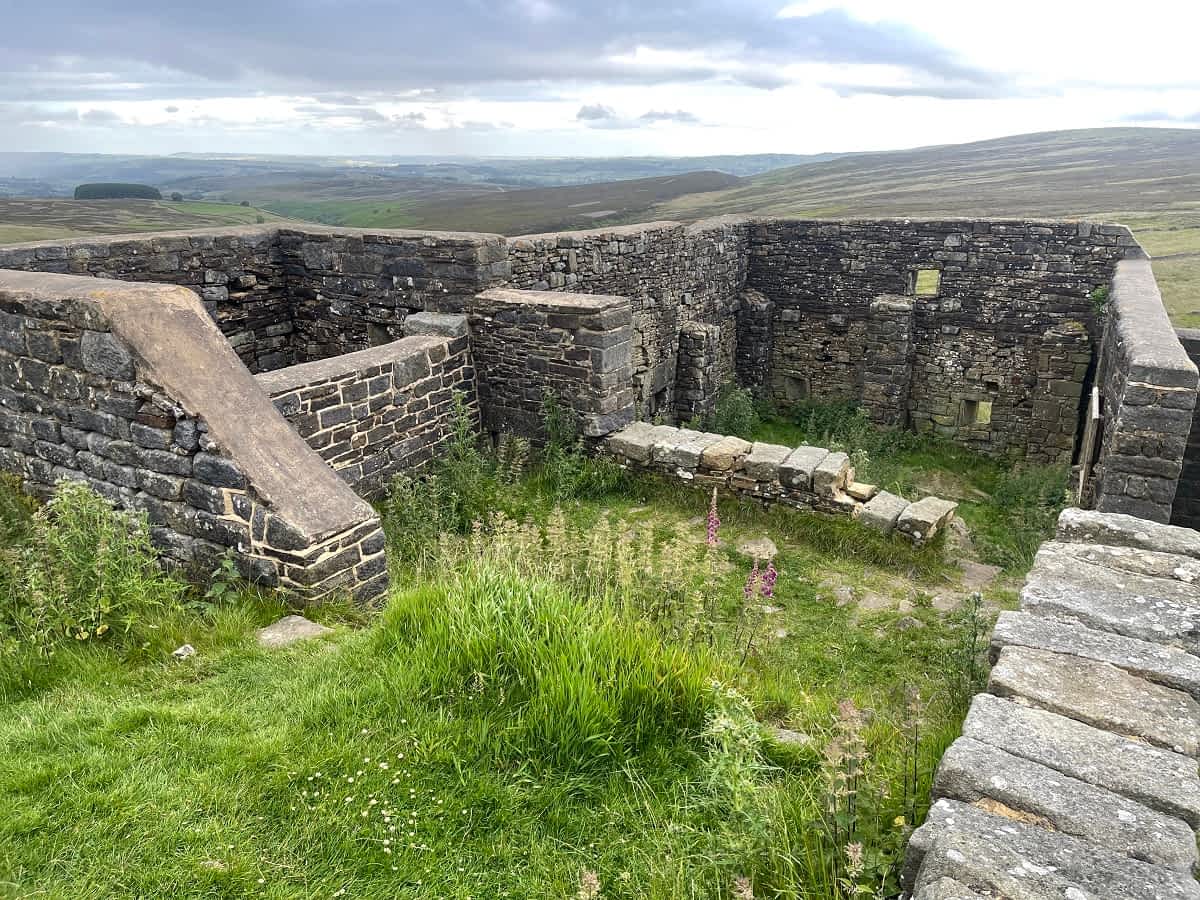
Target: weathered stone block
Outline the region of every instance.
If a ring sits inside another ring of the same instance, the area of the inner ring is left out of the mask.
[[[881,491],[868,501],[862,508],[859,515],[860,523],[886,534],[892,533],[900,516],[910,504],[903,498],[886,491]]]
[[[854,472],[847,454],[840,452],[833,452],[825,456],[813,470],[812,479],[812,490],[820,496],[833,498],[843,493],[846,487],[854,479]]]
[[[740,469],[744,460],[752,450],[752,444],[740,438],[732,436],[725,436],[719,441],[706,447],[701,453],[701,466],[715,472],[731,472]]]
[[[781,464],[795,451],[791,448],[762,442],[754,442],[751,451],[743,463],[743,470],[748,477],[765,482],[774,482],[779,481],[779,472]]]
[[[785,486],[808,492],[813,489],[813,474],[830,453],[823,448],[802,446],[795,449],[779,466],[779,480]]]
[[[896,530],[918,542],[930,540],[949,522],[957,508],[957,503],[934,497],[926,497],[907,506],[900,514],[896,523]]]

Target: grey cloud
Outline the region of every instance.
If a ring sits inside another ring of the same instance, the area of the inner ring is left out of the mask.
[[[583,105],[576,114],[576,120],[590,122],[615,119],[617,117],[615,111],[609,107],[599,104]]]
[[[81,122],[92,125],[104,125],[115,124],[121,121],[121,117],[111,110],[97,109],[93,109],[79,114],[78,117]]]
[[[180,108],[175,105],[169,105],[165,107],[165,111],[169,114],[173,114],[179,112]]]
[[[699,118],[692,113],[682,110],[674,111],[649,111],[643,114],[640,118],[642,122],[656,122],[665,121],[674,122],[682,124],[693,124],[699,122]]]
[[[1200,111],[1190,114],[1181,115],[1169,113],[1161,110],[1129,114],[1122,117],[1120,121],[1132,123],[1165,122],[1188,125],[1193,124],[1200,124]]]
[[[928,37],[900,24],[860,22],[839,9],[800,18],[777,18],[783,0],[700,0],[686,4],[650,4],[611,0],[599,16],[594,4],[571,0],[554,3],[525,0],[447,0],[438,4],[396,3],[391,0],[345,0],[335,7],[289,0],[210,0],[202,17],[181,0],[128,0],[115,17],[110,5],[87,0],[48,0],[6,11],[6,26],[0,34],[0,91],[31,98],[33,90],[98,98],[221,96],[283,93],[348,95],[426,90],[449,93],[518,83],[541,89],[552,83],[646,84],[724,80],[768,89],[786,82],[780,70],[791,62],[888,63],[933,80],[1002,86],[1006,78],[970,67]],[[645,46],[674,51],[712,51],[737,45],[738,69],[731,73],[701,54],[695,62],[646,67],[613,58]],[[220,46],[220,53],[181,53],[184,46]]]

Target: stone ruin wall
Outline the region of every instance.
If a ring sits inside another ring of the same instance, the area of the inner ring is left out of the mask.
[[[541,399],[548,390],[575,412],[587,436],[600,439],[638,417],[684,421],[711,409],[720,386],[734,379],[775,401],[844,400],[864,405],[880,424],[931,429],[982,451],[1060,463],[1071,460],[1085,392],[1093,381],[1102,389],[1107,415],[1093,482],[1098,505],[1167,520],[1183,461],[1196,384],[1171,383],[1171,413],[1162,390],[1145,391],[1174,364],[1143,351],[1147,340],[1170,347],[1156,290],[1149,299],[1158,317],[1121,312],[1147,291],[1113,289],[1103,336],[1096,316],[1116,266],[1136,266],[1141,253],[1125,228],[1074,223],[998,222],[827,222],[721,219],[689,225],[663,223],[506,239],[495,235],[253,227],[194,233],[84,239],[0,248],[0,268],[95,276],[49,285],[48,289],[86,294],[97,289],[117,303],[130,286],[110,285],[115,280],[187,286],[201,317],[209,316],[228,341],[202,340],[210,369],[241,388],[205,404],[235,401],[258,411],[239,426],[250,446],[259,437],[244,423],[268,413],[311,449],[302,467],[328,492],[328,464],[363,496],[375,496],[393,473],[425,464],[448,436],[455,391],[487,430],[539,436]],[[186,474],[152,469],[152,449],[189,456],[184,445],[138,446],[131,427],[194,420],[201,431],[212,412],[196,413],[169,397],[172,413],[106,426],[118,442],[108,458],[71,430],[115,402],[103,392],[80,395],[88,411],[53,410],[59,429],[35,423],[60,388],[41,373],[42,331],[15,298],[4,307],[20,360],[2,356],[3,466],[42,488],[72,471],[121,504],[149,510],[160,543],[180,562],[209,560],[220,548],[255,548],[260,539],[224,497],[187,484]],[[942,274],[936,296],[916,296],[913,272],[928,267]],[[276,561],[252,564],[261,579],[300,584],[299,571],[282,575]],[[965,421],[964,400],[989,405],[986,420]],[[133,327],[125,338],[131,356],[149,331]],[[247,380],[227,361],[234,355],[260,378]],[[252,445],[269,482],[270,454]],[[375,528],[369,508],[358,506],[361,527]],[[320,535],[306,533],[304,549],[320,545]],[[6,272],[0,287],[20,286]]]
[[[1059,463],[1071,462],[1078,427],[1081,395],[1089,382],[1092,348],[1100,339],[1094,291],[1107,288],[1117,261],[1136,246],[1127,228],[1086,223],[885,220],[860,222],[760,222],[752,227],[749,285],[773,305],[770,368],[762,379],[764,392],[777,403],[847,401],[864,404],[878,422],[935,432],[981,452]],[[941,273],[936,296],[916,296],[914,274],[925,268]],[[991,416],[965,416],[964,401],[987,406]]]
[[[1173,509],[1172,524],[1200,530],[1200,401],[1198,401],[1193,415]],[[1183,347],[1193,364],[1200,366],[1200,329],[1180,329],[1177,333]]]

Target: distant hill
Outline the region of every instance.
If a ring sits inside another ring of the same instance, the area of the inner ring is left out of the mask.
[[[201,202],[171,202],[144,200],[105,200],[93,201],[54,199],[0,199],[0,244],[13,243],[100,234],[164,231],[279,221],[279,217],[259,209],[237,205]]]

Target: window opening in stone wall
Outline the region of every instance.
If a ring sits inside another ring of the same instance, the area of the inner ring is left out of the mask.
[[[964,399],[961,403],[959,418],[959,424],[968,426],[979,425],[987,425],[991,423],[993,405],[991,401],[971,399]]]
[[[920,297],[936,297],[940,292],[941,270],[933,268],[911,270],[909,273],[908,294]]]

